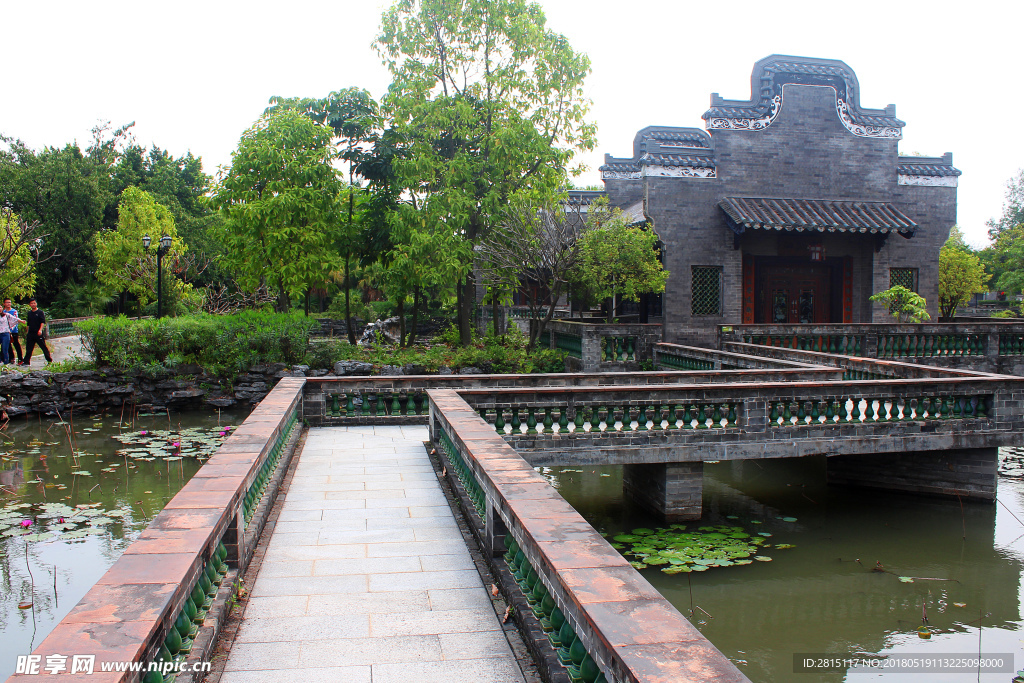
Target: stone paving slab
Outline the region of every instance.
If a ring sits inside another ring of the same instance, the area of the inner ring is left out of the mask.
[[[380,683],[414,680],[423,683],[472,680],[476,683],[523,683],[523,678],[421,442],[428,438],[425,426],[358,426],[311,428],[299,460],[221,679],[221,683],[305,682],[315,680]]]

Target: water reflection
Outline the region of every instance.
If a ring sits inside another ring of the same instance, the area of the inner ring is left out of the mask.
[[[193,458],[143,460],[114,455],[125,446],[111,436],[139,429],[182,429],[239,424],[248,411],[139,416],[134,424],[120,423],[117,415],[74,419],[73,428],[41,421],[37,417],[13,419],[0,433],[0,510],[23,503],[13,524],[29,520],[33,531],[53,530],[57,519],[46,518],[42,505],[60,502],[72,508],[92,504],[100,524],[85,522],[75,526],[90,532],[74,539],[63,536],[37,542],[21,536],[0,536],[0,633],[0,679],[13,673],[17,655],[30,653],[102,575],[202,464]],[[31,608],[19,609],[21,603],[31,604]]]
[[[981,651],[1016,653],[1018,668],[1024,666],[1021,645],[1021,576],[1024,554],[1024,481],[1000,478],[997,506],[825,485],[825,458],[710,463],[705,467],[704,524],[733,524],[772,534],[769,541],[796,545],[792,550],[766,549],[773,562],[711,569],[700,573],[668,575],[651,566],[641,573],[755,682],[798,680],[802,682],[884,680],[890,683],[909,681],[1008,681],[1013,674],[936,674],[898,673],[794,674],[793,653],[968,653]],[[599,530],[612,535],[658,522],[623,497],[621,467],[541,468],[568,501]],[[916,630],[925,622],[934,634],[923,641]]]

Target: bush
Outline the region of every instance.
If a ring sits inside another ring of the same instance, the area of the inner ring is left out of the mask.
[[[175,318],[131,320],[123,316],[91,319],[75,325],[82,335],[83,345],[99,365],[108,365],[124,369],[135,369],[158,366],[166,367],[185,363],[199,365],[211,372],[229,377],[262,363],[298,364],[307,360],[309,334],[318,324],[316,320],[297,314],[281,314],[246,311],[230,315],[197,314]]]

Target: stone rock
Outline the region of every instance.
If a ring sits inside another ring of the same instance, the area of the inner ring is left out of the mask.
[[[328,371],[324,369],[318,369],[314,370],[311,370],[309,374],[312,377],[322,377],[328,375]]]
[[[404,374],[407,375],[423,375],[428,374],[425,366],[417,364],[410,363],[403,366]]]
[[[103,382],[81,380],[67,383],[64,388],[67,392],[78,392],[101,391],[108,388],[107,384]]]
[[[440,375],[449,375],[453,374],[452,370],[450,367],[446,366],[441,366],[438,371],[439,376]]]
[[[224,397],[210,398],[207,399],[206,402],[211,405],[217,407],[222,407],[220,408],[229,407],[234,405],[238,402],[233,398],[225,396]]]
[[[373,367],[371,363],[359,361],[348,360],[346,361],[340,361],[334,364],[334,373],[339,376],[354,375],[358,375],[363,376],[371,374]]]
[[[255,373],[272,376],[279,371],[287,368],[286,364],[278,363],[273,363],[271,364],[263,364],[254,366],[250,368],[250,372]]]
[[[359,345],[372,345],[378,343],[378,337],[382,337],[388,343],[399,343],[399,317],[392,317],[387,319],[368,324],[365,328],[358,342]]]
[[[123,394],[134,393],[135,389],[134,384],[128,383],[130,384],[118,384],[110,386],[104,390],[104,394],[110,395],[111,394]]]
[[[4,413],[5,411],[8,417],[14,417],[22,415],[27,414],[29,411],[27,407],[14,405],[11,405],[4,408]]]
[[[278,379],[285,377],[303,377],[305,376],[304,372],[295,370],[281,370],[274,374],[274,377]]]
[[[309,372],[310,368],[308,365],[296,365],[291,367],[292,371],[302,373],[303,376]]]
[[[390,365],[383,365],[380,370],[379,375],[384,376],[397,376],[405,374],[404,370],[402,366]]]
[[[188,389],[185,389],[174,391],[170,394],[170,399],[175,400],[194,398],[204,395],[207,391],[197,388],[192,388]]]
[[[460,368],[459,373],[461,375],[471,375],[484,374],[482,370],[476,367],[471,366],[469,367]]]

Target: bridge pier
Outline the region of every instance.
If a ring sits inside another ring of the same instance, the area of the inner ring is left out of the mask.
[[[643,507],[670,522],[700,519],[702,512],[703,462],[683,462],[681,463],[659,463],[627,464],[623,466],[623,487],[625,494]]]
[[[842,484],[934,495],[951,496],[991,502],[995,501],[998,461],[997,448],[989,448],[937,450],[910,452],[859,454],[830,456],[827,460],[827,480],[829,484]]]

